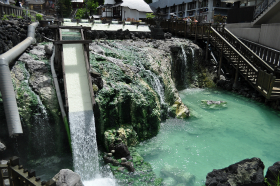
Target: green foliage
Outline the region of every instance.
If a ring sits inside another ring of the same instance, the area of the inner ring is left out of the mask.
[[[21,16],[17,16],[18,19],[23,19],[23,17]]]
[[[4,14],[6,15],[3,15],[2,19],[3,21],[8,20],[8,15]]]
[[[80,8],[82,9],[78,9],[76,15],[75,19],[76,18],[77,19],[81,19],[86,17],[86,9],[84,8]]]
[[[11,16],[15,18],[16,17],[14,13],[12,13]]]
[[[36,18],[33,16],[31,16],[31,21],[34,22],[36,21]]]
[[[41,21],[43,17],[42,15],[37,13],[36,16],[36,20]]]
[[[98,13],[97,12],[97,8],[99,5],[99,3],[95,0],[87,0],[86,2],[87,8],[87,10],[88,8],[87,13],[91,14],[90,15]]]
[[[152,13],[147,13],[146,16],[147,19],[151,19],[155,17],[156,16]]]
[[[152,3],[152,0],[145,0],[145,1],[147,4]]]
[[[278,175],[273,174],[273,175],[275,178],[276,179],[272,181],[272,184],[270,184],[267,178],[264,178],[264,181],[265,185],[270,186],[280,186],[280,173],[279,171]]]

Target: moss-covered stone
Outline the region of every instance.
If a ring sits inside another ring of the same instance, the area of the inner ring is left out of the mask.
[[[132,174],[125,168],[121,168],[122,166],[121,165],[117,166],[113,166],[112,164],[109,164],[112,171],[115,177],[118,181],[118,184],[123,185],[144,186],[158,186],[162,185],[162,179],[160,178],[156,178],[156,176],[152,169],[151,165],[149,163],[145,162],[143,158],[136,152],[134,148],[129,148],[130,152],[131,152],[132,160],[128,160],[133,162],[135,170],[136,171]]]

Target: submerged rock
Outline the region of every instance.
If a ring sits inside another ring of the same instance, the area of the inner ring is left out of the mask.
[[[280,161],[278,161],[268,168],[265,178],[267,182],[268,183],[272,186],[273,185],[279,185],[280,171]]]
[[[53,180],[56,181],[56,185],[59,186],[84,186],[81,180],[81,176],[71,170],[67,169],[62,169],[58,174],[54,176]]]
[[[177,183],[175,179],[171,177],[168,177],[164,179],[162,183],[164,186],[176,186],[174,185],[178,186],[175,184]]]
[[[169,165],[165,165],[161,170],[160,172],[163,177],[171,177],[177,181],[179,185],[180,183],[190,186],[194,185],[195,181],[195,176],[189,173],[190,172],[185,172],[175,167]]]
[[[227,186],[231,185],[238,186],[263,186],[264,182],[264,178],[263,174],[264,166],[263,162],[258,158],[254,158],[250,159],[246,159],[234,164],[230,165],[230,166],[223,169],[214,170],[211,172],[207,174],[205,186]]]
[[[209,109],[217,110],[220,109],[227,108],[227,102],[223,101],[217,101],[205,100],[201,100],[201,104],[202,108]]]

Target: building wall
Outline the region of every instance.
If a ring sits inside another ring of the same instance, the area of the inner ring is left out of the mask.
[[[261,30],[260,34],[259,43],[260,43],[267,46],[271,47],[275,49],[280,50],[280,23],[276,23],[272,24],[265,24],[261,25]]]
[[[250,40],[257,43],[270,47],[275,49],[280,50],[280,34],[277,33],[280,33],[280,23],[270,24],[264,24],[259,28],[254,28],[250,27],[250,23],[239,23],[237,24],[229,24],[225,27],[229,30],[235,35],[238,37]]]
[[[127,18],[134,18],[135,20],[139,20],[140,15],[138,11],[136,10],[132,10],[126,7],[123,7],[122,14],[123,15],[122,20],[126,19],[127,21]],[[142,14],[141,15],[142,17]],[[145,16],[146,18],[146,15]]]

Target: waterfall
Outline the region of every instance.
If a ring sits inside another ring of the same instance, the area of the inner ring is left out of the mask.
[[[165,103],[164,90],[163,86],[162,86],[160,81],[158,77],[152,72],[150,70],[146,70],[141,62],[138,62],[139,65],[141,70],[143,70],[147,72],[149,72],[147,73],[151,76],[149,77],[152,77],[153,81],[150,82],[154,90],[156,91],[160,98],[161,104]]]
[[[72,146],[73,157],[74,169],[81,177],[83,181],[93,179],[95,175],[99,173],[98,151],[97,147],[95,127],[95,122],[93,112],[92,110],[87,110],[89,111],[71,112],[69,114],[69,118],[71,134]]]
[[[187,57],[185,51],[183,47],[183,45],[181,45],[181,47],[184,59],[185,65],[187,68]]]

